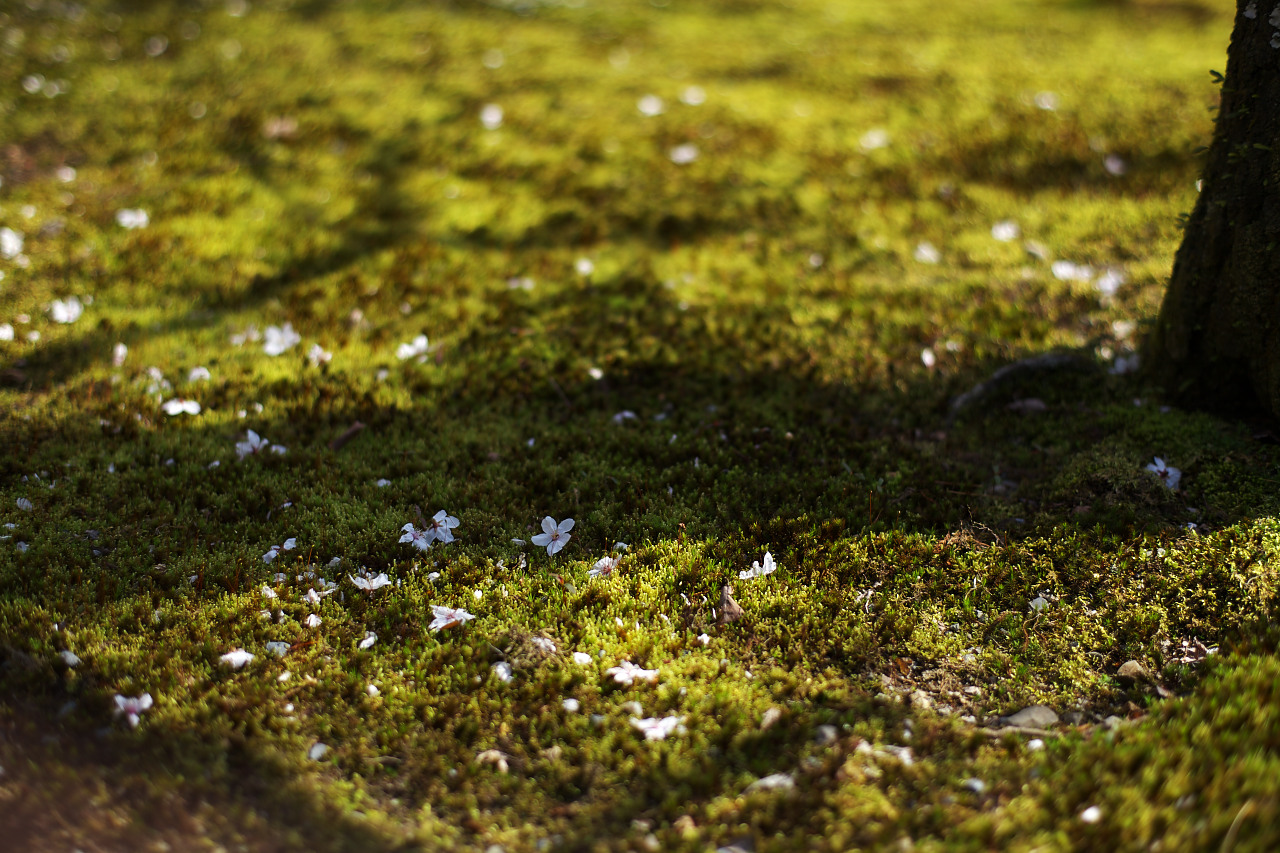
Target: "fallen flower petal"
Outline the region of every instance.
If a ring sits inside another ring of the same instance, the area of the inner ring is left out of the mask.
[[[242,649],[235,649],[221,656],[220,660],[234,669],[238,670],[255,658],[253,654],[247,652]]]
[[[167,415],[172,416],[183,414],[198,415],[201,411],[201,406],[199,402],[182,398],[174,398],[165,402],[162,407]]]
[[[1171,490],[1176,490],[1180,481],[1181,473],[1180,469],[1175,468],[1171,466],[1167,466],[1163,459],[1159,457],[1154,457],[1154,463],[1146,465],[1146,470],[1156,474],[1167,488]]]
[[[432,632],[457,625],[461,625],[475,616],[460,608],[451,608],[442,606],[432,605],[433,619],[429,627]]]
[[[403,534],[398,541],[401,543],[411,543],[420,550],[425,551],[429,549],[435,534],[430,530],[417,530],[412,523],[406,523],[402,528]]]
[[[647,741],[662,741],[672,732],[684,733],[684,717],[668,716],[661,718],[650,718],[640,719],[633,716],[630,721],[632,726],[643,732]]]
[[[116,705],[115,716],[125,715],[131,726],[136,728],[139,722],[140,714],[152,707],[153,701],[150,693],[145,693],[135,698],[116,694],[114,700]]]
[[[370,578],[348,575],[354,585],[361,589],[368,591],[373,591],[392,584],[392,583],[385,573],[379,573],[377,576]]]
[[[751,579],[765,576],[774,572],[777,567],[770,552],[766,552],[764,556],[763,565],[758,561],[754,561],[750,569],[739,572],[739,579]]]
[[[619,665],[606,670],[606,674],[612,676],[617,683],[625,685],[630,685],[637,679],[652,683],[657,680],[659,673],[658,669],[647,670],[633,664],[629,661],[624,660]]]
[[[550,516],[546,516],[542,521],[541,525],[544,532],[536,535],[531,538],[533,544],[540,547],[546,547],[548,555],[553,555],[562,550],[571,538],[569,531],[573,529],[575,522],[573,518],[567,518],[558,523]]]

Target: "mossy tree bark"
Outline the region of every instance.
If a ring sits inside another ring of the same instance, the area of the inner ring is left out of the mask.
[[[1189,220],[1145,359],[1149,368],[1178,404],[1227,412],[1260,407],[1280,418],[1280,5],[1274,0],[1239,0],[1218,115],[1197,204]]]

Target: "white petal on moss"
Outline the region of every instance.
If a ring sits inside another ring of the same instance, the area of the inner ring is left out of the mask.
[[[238,670],[255,658],[253,654],[249,653],[242,649],[237,648],[221,656],[220,660],[232,668]]]

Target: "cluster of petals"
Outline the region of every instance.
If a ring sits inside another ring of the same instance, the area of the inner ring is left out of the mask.
[[[290,323],[286,322],[282,327],[268,326],[263,335],[263,349],[266,354],[273,357],[278,356],[301,342],[301,336],[295,331]]]
[[[62,324],[70,324],[78,320],[83,312],[83,305],[77,296],[71,296],[64,300],[54,299],[50,306],[50,316],[53,321]]]
[[[432,632],[455,626],[459,626],[476,617],[463,609],[432,605],[433,619],[429,627]]]
[[[407,360],[418,356],[422,356],[426,354],[429,348],[427,335],[422,334],[417,336],[410,342],[401,344],[397,349],[396,355],[399,360]]]
[[[405,524],[402,528],[403,533],[399,540],[400,543],[410,543],[419,549],[424,551],[429,549],[435,535],[429,530],[418,530],[411,522]]]
[[[183,414],[196,415],[200,414],[202,408],[200,403],[194,400],[182,398],[174,398],[165,402],[162,407],[165,413],[170,416],[175,416]]]
[[[246,457],[269,451],[281,455],[286,453],[287,449],[280,445],[273,444],[250,428],[247,432],[247,437],[245,441],[237,442],[235,446],[238,458],[242,459]]]
[[[148,212],[142,209],[122,209],[116,212],[116,221],[121,227],[131,230],[143,228],[149,224],[149,216]]]
[[[153,704],[153,699],[149,693],[145,693],[137,697],[127,697],[117,694],[114,698],[116,707],[115,712],[116,716],[124,715],[131,726],[136,728],[139,723],[141,713],[151,708]]]
[[[758,561],[753,562],[751,568],[739,572],[739,578],[745,580],[765,576],[774,572],[777,567],[775,562],[770,552],[766,551],[763,560],[763,565]]]
[[[618,684],[630,685],[637,679],[651,683],[655,682],[659,675],[659,669],[648,670],[633,664],[625,659],[619,665],[606,670],[606,674],[613,677]]]
[[[542,520],[541,526],[544,532],[536,535],[531,538],[533,544],[539,547],[546,547],[548,555],[553,555],[562,550],[571,538],[569,531],[573,529],[575,522],[571,517],[557,523],[552,517],[548,516]]]
[[[348,575],[352,582],[357,588],[371,592],[381,588],[392,584],[392,582],[385,573],[379,573],[377,576],[371,577]]]
[[[632,726],[641,731],[644,735],[646,740],[653,741],[662,741],[671,733],[684,733],[684,717],[668,716],[660,718],[643,718],[631,717],[630,721]]]
[[[263,562],[268,564],[274,561],[279,555],[281,551],[293,550],[296,546],[296,537],[287,538],[281,545],[273,545],[263,556]]]

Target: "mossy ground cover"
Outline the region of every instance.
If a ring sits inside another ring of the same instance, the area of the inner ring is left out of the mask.
[[[1279,460],[1266,427],[1170,410],[1124,364],[1157,308],[1209,133],[1232,11],[1226,3],[942,2],[471,3],[275,2],[86,4],[32,0],[0,12],[0,226],[7,228],[0,286],[0,523],[0,792],[13,849],[465,850],[1275,849],[1280,815],[1275,605]],[[1009,362],[1058,349],[1078,355],[1070,370],[1025,370],[953,418],[948,403]],[[1039,738],[986,725],[1033,702],[1053,706],[1064,721]],[[442,509],[459,518],[455,541],[420,551],[398,538]],[[576,519],[568,546],[553,556],[530,542],[544,516]],[[114,712],[116,695],[154,697],[135,729]],[[607,671],[625,661],[659,671],[655,682],[618,683]],[[465,607],[475,619],[434,632],[432,606]],[[631,718],[680,718],[664,740],[646,740]],[[1145,469],[1156,455],[1183,472],[1176,491]],[[272,356],[263,336],[288,324],[300,341]],[[250,429],[288,452],[236,453]],[[780,568],[763,578],[737,577],[768,550]],[[725,583],[744,615],[720,624]],[[392,583],[369,593],[354,585],[362,570]],[[1149,681],[1116,678],[1127,660],[1144,665]],[[172,399],[198,401],[199,414],[166,414]],[[256,656],[239,670],[221,660],[235,648]]]

